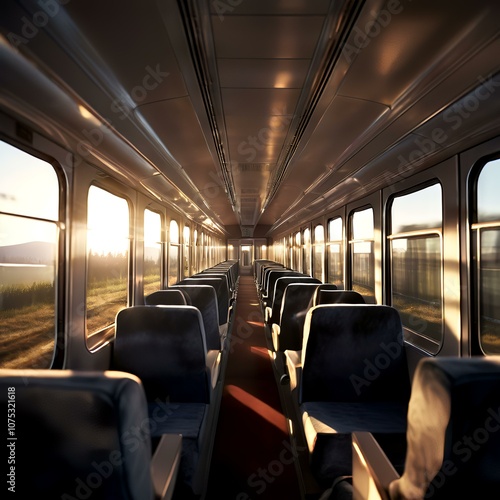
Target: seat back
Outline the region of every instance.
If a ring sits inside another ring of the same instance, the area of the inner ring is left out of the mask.
[[[145,297],[145,305],[191,305],[190,298],[186,295],[179,289],[170,288],[163,290],[159,290],[152,293]]]
[[[207,372],[206,361],[207,350],[202,317],[200,312],[195,306],[180,306],[134,306],[122,310],[116,315],[115,325],[116,329],[112,361],[113,369],[133,373],[142,380],[148,401],[164,400],[168,398],[170,402],[210,403],[210,377]]]
[[[500,355],[486,358],[457,358],[447,357],[422,359],[417,366],[413,381],[408,413],[407,452],[403,475],[389,486],[392,494],[403,494],[406,499],[411,491],[412,498],[461,498],[467,491],[476,498],[490,498],[493,491],[500,491]]]
[[[0,397],[5,416],[15,406],[15,427],[12,427],[14,440],[7,437],[7,456],[13,459],[7,471],[7,488],[14,486],[15,496],[22,498],[88,498],[103,500],[119,498],[127,500],[154,499],[151,471],[151,443],[149,436],[147,405],[141,381],[135,376],[127,373],[112,372],[78,372],[67,370],[0,370]],[[133,436],[133,429],[139,429],[141,434]]]
[[[311,299],[318,285],[314,283],[290,283],[286,288],[283,296],[280,314],[280,320],[279,351],[292,350],[298,351],[302,348],[303,330],[306,314],[309,309]]]
[[[391,401],[407,404],[410,392],[410,381],[403,339],[402,325],[398,311],[393,307],[382,305],[335,304],[315,306],[308,311],[304,326],[302,353],[302,377],[299,390],[299,403],[307,401],[331,401],[342,402]]]
[[[228,322],[228,317],[230,298],[229,290],[226,278],[220,277],[206,277],[196,276],[194,277],[186,278],[177,284],[184,285],[208,285],[213,286],[216,292],[218,304],[218,308],[219,324],[222,325]]]
[[[316,291],[313,297],[312,306],[324,304],[364,304],[365,301],[362,295],[355,291],[351,290],[324,289],[322,284]]]
[[[174,285],[174,288],[178,289],[188,296],[192,305],[200,310],[203,320],[206,342],[208,350],[221,350],[221,340],[219,326],[218,305],[216,293],[213,286],[203,284],[199,285]]]
[[[275,285],[271,308],[271,315],[269,319],[269,324],[275,323],[279,324],[282,302],[285,290],[290,283],[311,283],[320,285],[321,281],[315,278],[303,275],[295,275],[291,276],[283,276],[278,278]]]

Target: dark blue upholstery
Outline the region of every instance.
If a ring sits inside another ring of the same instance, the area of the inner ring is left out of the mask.
[[[424,358],[419,362],[414,376],[408,414],[408,449],[402,477],[390,485],[392,495],[414,495],[421,498],[448,499],[453,498],[495,498],[500,490],[500,356],[461,358],[444,357],[440,358]]]
[[[351,433],[355,431],[368,431],[380,436],[389,454],[398,462],[404,462],[407,406],[410,394],[410,382],[403,339],[401,320],[396,309],[381,305],[321,305],[311,308],[307,314],[301,355],[302,371],[298,387],[298,404],[305,435],[311,454],[311,466],[316,479],[323,485],[329,485],[336,477],[351,474],[352,460]]]
[[[320,285],[321,281],[315,278],[303,275],[289,275],[278,277],[275,284],[273,297],[270,305],[271,309],[270,317],[267,320],[269,324],[275,323],[279,324],[280,321],[282,301],[286,287],[292,283],[311,283]]]
[[[180,290],[169,288],[170,289],[160,290],[152,293],[145,297],[145,305],[191,305],[191,302],[189,296],[187,296]]]
[[[197,494],[202,486],[206,472],[206,464],[200,461],[200,456],[207,457],[210,453],[218,410],[220,389],[218,384],[216,390],[212,386],[212,375],[207,364],[207,348],[202,316],[198,308],[186,305],[174,306],[133,306],[119,312],[116,317],[116,335],[113,352],[113,368],[135,374],[142,380],[148,401],[151,421],[155,422],[154,436],[164,432],[180,434],[189,431],[182,443],[182,454],[179,479]],[[165,419],[157,418],[163,408]]]
[[[287,286],[282,301],[282,306],[279,325],[280,329],[278,350],[282,352],[286,350],[298,350],[302,349],[303,330],[305,319],[311,299],[318,285],[311,283],[292,283]]]
[[[116,336],[113,349],[113,369],[133,373],[140,377],[144,384],[148,400],[169,398],[170,402],[193,402],[210,403],[210,381],[206,371],[206,358],[207,350],[201,314],[198,309],[192,306],[133,306],[120,311],[116,317]]]
[[[204,278],[200,276],[190,278],[186,278],[178,283],[180,285],[203,285],[201,284],[213,286],[216,292],[218,304],[219,325],[227,324],[230,302],[229,287],[228,289],[227,280],[220,277],[216,277]]]
[[[4,440],[5,458],[12,455],[15,459],[15,493],[13,497],[27,499],[91,498],[98,500],[122,499],[127,500],[153,500],[154,496],[151,472],[151,444],[148,423],[147,405],[142,385],[137,377],[131,374],[111,371],[103,372],[78,372],[67,370],[0,370],[0,399],[7,426],[8,394],[15,394],[15,441]],[[13,454],[9,451],[10,443],[14,443]],[[139,434],[132,435],[133,428],[139,430]],[[10,486],[8,482],[2,486],[5,490]],[[9,387],[14,388],[14,392],[9,392]],[[4,481],[9,479],[6,474]]]
[[[314,306],[324,304],[364,304],[365,301],[362,295],[355,291],[351,290],[339,290],[324,288],[325,285],[321,285],[316,291],[311,305]]]
[[[191,304],[200,310],[203,319],[207,349],[221,350],[222,346],[219,326],[218,305],[216,293],[213,286],[201,284],[199,285],[194,284],[192,285],[174,285],[174,288],[180,290],[189,297]]]

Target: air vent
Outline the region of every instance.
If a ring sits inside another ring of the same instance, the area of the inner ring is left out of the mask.
[[[237,172],[267,172],[271,170],[271,165],[267,163],[237,163],[233,165],[233,169]]]

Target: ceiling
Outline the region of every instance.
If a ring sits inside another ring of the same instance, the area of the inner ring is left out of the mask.
[[[240,225],[242,234],[250,237],[258,224],[278,233],[303,217],[326,210],[345,201],[346,193],[361,195],[380,177],[381,151],[386,159],[400,147],[411,147],[412,134],[443,109],[475,88],[479,79],[499,70],[499,13],[497,2],[411,1],[292,0],[202,1],[147,0],[121,3],[100,0],[70,1],[50,12],[32,38],[25,20],[40,19],[41,5],[33,0],[19,0],[2,4],[2,31],[4,38],[97,119],[99,130],[110,130],[143,159],[140,168],[133,162],[121,167],[147,191],[176,206],[195,221],[210,221],[219,229]],[[100,155],[106,153],[108,135],[103,134]]]

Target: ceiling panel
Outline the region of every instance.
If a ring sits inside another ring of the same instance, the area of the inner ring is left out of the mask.
[[[310,59],[227,59],[219,58],[217,63],[219,71],[219,83],[222,88],[228,87],[245,88],[291,88],[300,89],[304,82],[310,63]]]
[[[216,52],[218,58],[265,58],[306,59],[312,57],[323,24],[324,18],[320,16],[268,16],[228,16],[221,22],[217,17],[213,17],[212,22]]]
[[[305,15],[324,14],[329,10],[330,0],[253,0],[249,1],[228,1],[224,2],[210,1],[210,9],[212,13],[224,17],[228,15],[253,15],[257,14],[262,15],[275,15],[279,14],[298,15]]]

